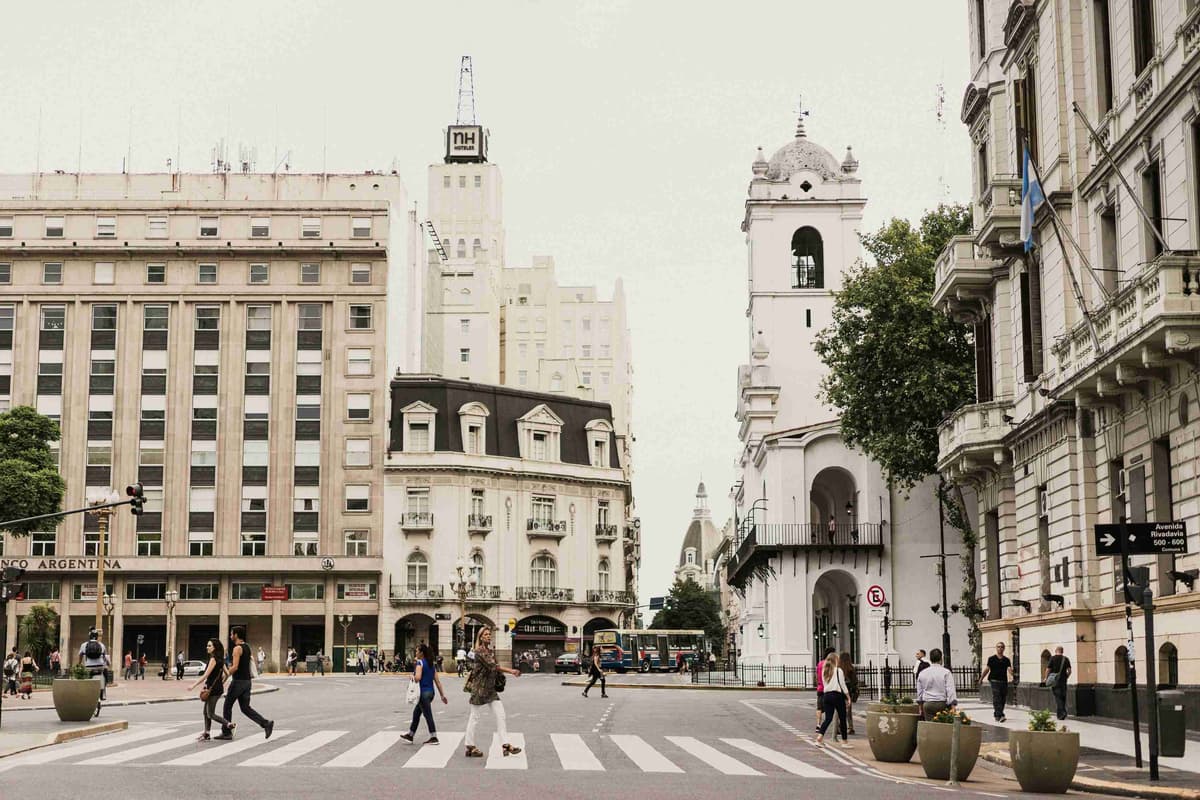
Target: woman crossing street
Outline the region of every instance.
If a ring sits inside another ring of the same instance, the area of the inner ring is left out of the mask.
[[[419,698],[415,706],[409,731],[400,737],[412,744],[423,714],[431,737],[424,743],[435,745],[439,744],[432,709],[435,685],[444,705],[449,702],[441,683],[440,678],[431,658],[429,645],[423,643],[418,646],[418,657],[413,678],[419,685]]]
[[[583,697],[588,697],[588,692],[595,684],[599,679],[601,687],[601,698],[607,698],[605,677],[600,664],[600,648],[594,647],[591,653],[591,657],[589,661],[589,668],[590,680],[582,693]]]
[[[470,692],[470,715],[467,723],[465,737],[465,757],[481,757],[485,754],[476,746],[476,732],[479,714],[482,708],[487,707],[491,709],[496,719],[498,736],[503,743],[502,750],[504,756],[521,753],[521,748],[513,746],[508,741],[505,710],[498,694],[498,682],[506,673],[516,678],[520,676],[519,670],[499,666],[492,648],[492,630],[485,627],[478,634],[473,648],[474,662],[470,676],[463,689]]]
[[[847,738],[846,711],[846,702],[849,696],[849,690],[846,684],[845,674],[839,665],[837,653],[830,653],[825,660],[821,672],[824,688],[823,697],[824,717],[816,738],[816,745],[824,747],[824,736],[836,713],[838,720],[838,727],[835,731],[835,740],[839,729],[843,740],[843,747],[850,747]]]

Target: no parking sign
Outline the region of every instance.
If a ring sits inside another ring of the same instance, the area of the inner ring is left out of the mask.
[[[869,605],[874,608],[881,608],[886,602],[886,595],[883,588],[878,585],[871,585],[866,592],[866,598]]]

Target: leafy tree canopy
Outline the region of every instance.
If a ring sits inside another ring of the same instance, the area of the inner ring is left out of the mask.
[[[38,663],[43,664],[52,649],[58,645],[59,615],[55,609],[45,604],[40,604],[32,607],[21,617],[19,629],[20,634],[19,651],[30,650]]]
[[[60,440],[60,429],[56,422],[36,412],[33,407],[19,406],[0,414],[0,522],[60,511],[65,486],[48,443]],[[32,531],[52,530],[57,524],[56,520],[49,520],[6,527],[15,535],[25,535]]]
[[[720,605],[716,596],[694,582],[689,580],[677,580],[672,587],[666,600],[667,607],[657,612],[650,627],[654,629],[703,629],[709,641],[724,642],[724,626],[722,622]]]

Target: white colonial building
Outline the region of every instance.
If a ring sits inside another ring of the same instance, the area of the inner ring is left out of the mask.
[[[737,524],[730,543],[725,580],[747,592],[733,607],[733,642],[743,664],[812,665],[829,646],[850,653],[857,663],[910,657],[914,649],[942,646],[941,618],[929,609],[942,599],[934,561],[920,557],[939,552],[938,509],[930,485],[918,486],[908,501],[891,490],[878,465],[842,441],[837,411],[823,404],[816,393],[825,368],[813,349],[815,336],[831,322],[834,299],[844,272],[860,255],[858,236],[866,199],[850,148],[841,162],[806,136],[802,117],[794,138],[767,159],[760,149],[754,164],[743,224],[748,254],[748,364],[739,367],[737,416],[742,447],[733,495]],[[895,629],[885,646],[881,624],[883,608],[872,609],[869,599],[890,603],[890,619],[912,619],[912,626]],[[964,619],[952,623],[954,662],[967,659]]]

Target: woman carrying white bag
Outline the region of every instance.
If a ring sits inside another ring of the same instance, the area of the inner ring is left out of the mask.
[[[415,704],[409,732],[400,737],[412,744],[423,713],[431,736],[424,744],[439,744],[432,709],[435,686],[445,705],[448,701],[432,659],[429,646],[423,643],[418,648],[418,656],[413,677],[410,681],[406,695],[406,703]]]

